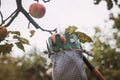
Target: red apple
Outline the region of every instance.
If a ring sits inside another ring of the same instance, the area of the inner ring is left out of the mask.
[[[6,27],[0,26],[0,41],[4,40],[7,35],[7,31]]]
[[[62,35],[58,33],[54,33],[54,35],[53,33],[51,37],[53,45],[57,45],[56,39],[56,35],[59,34],[60,36],[61,42],[62,44],[66,44],[66,38]]]
[[[32,3],[29,8],[29,12],[31,16],[37,18],[41,18],[45,15],[46,9],[42,4],[36,3]]]

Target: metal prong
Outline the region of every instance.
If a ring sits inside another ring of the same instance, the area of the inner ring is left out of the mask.
[[[46,43],[48,51],[50,50],[50,48],[46,40]]]

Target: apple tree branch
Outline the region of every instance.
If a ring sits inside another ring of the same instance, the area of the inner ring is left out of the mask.
[[[9,17],[4,20],[3,21],[3,16],[1,10],[0,13],[2,24],[1,22],[0,26],[4,24],[7,20],[9,20],[8,23],[7,23],[3,26],[7,27],[11,24],[18,15],[20,12],[24,15],[33,26],[37,29],[42,29],[40,30],[48,32],[52,34],[52,32],[57,32],[57,29],[56,28],[52,30],[43,29],[42,27],[37,24],[29,14],[23,7],[22,4],[22,0],[16,0],[17,8]],[[49,2],[51,0],[42,0],[45,2]]]

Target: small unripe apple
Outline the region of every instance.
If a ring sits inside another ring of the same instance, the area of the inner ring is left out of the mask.
[[[37,18],[41,18],[45,15],[46,9],[42,4],[38,3],[32,3],[29,8],[29,12],[31,16]]]
[[[0,26],[0,41],[4,40],[7,35],[7,31],[6,27],[4,27]]]
[[[53,45],[57,45],[56,39],[56,35],[60,35],[60,40],[62,44],[66,44],[66,38],[62,35],[58,33],[54,33],[54,35],[53,33],[51,37]]]

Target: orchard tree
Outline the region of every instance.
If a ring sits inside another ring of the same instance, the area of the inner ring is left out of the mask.
[[[106,79],[111,80],[119,80],[120,70],[120,66],[119,61],[120,63],[120,57],[119,59],[120,55],[120,42],[119,44],[120,40],[120,35],[118,35],[118,32],[114,32],[112,33],[111,31],[112,35],[113,36],[108,36],[107,34],[103,34],[103,31],[102,30],[98,32],[97,33],[98,29],[97,27],[96,29],[96,33],[94,37],[93,49],[92,50],[95,54],[93,59],[92,60],[93,64],[97,66],[99,68],[106,78]],[[104,40],[103,38],[104,36]]]
[[[48,30],[44,29],[36,23],[36,22],[32,17],[39,19],[43,17],[45,15],[46,11],[45,5],[44,7],[43,5],[39,3],[39,0],[32,0],[36,2],[32,4],[31,4],[29,8],[29,11],[26,11],[23,6],[22,4],[22,0],[15,0],[16,2],[17,7],[6,19],[2,11],[0,11],[0,21],[1,19],[0,26],[0,54],[9,54],[11,51],[14,45],[15,47],[15,44],[18,48],[24,51],[25,51],[24,46],[25,44],[29,45],[30,44],[28,39],[25,38],[21,36],[21,35],[20,31],[9,31],[8,32],[7,27],[10,27],[10,24],[14,23],[15,17],[16,19],[19,15],[19,13],[21,13],[26,17],[29,22],[28,25],[28,29],[30,24],[31,24],[37,29],[42,29],[40,30],[48,32],[52,34],[52,32],[56,32],[56,29],[52,30]],[[12,39],[16,41],[14,42],[9,41],[9,39],[7,38],[11,37],[12,35]],[[35,31],[33,30],[30,31],[31,35],[30,36],[32,37]],[[41,0],[45,3],[51,1],[49,0]],[[2,5],[2,1],[0,0],[0,9]]]
[[[25,44],[30,45],[29,40],[21,36],[21,33],[18,31],[9,31],[8,32],[7,27],[10,27],[10,23],[11,24],[14,22],[15,18],[19,16],[19,13],[22,13],[29,22],[28,25],[28,29],[30,24],[32,24],[36,29],[40,29],[40,30],[48,32],[51,34],[54,32],[58,32],[57,31],[56,29],[50,30],[43,29],[40,25],[38,25],[34,19],[31,17],[38,19],[42,18],[45,14],[46,10],[44,6],[38,2],[40,1],[38,0],[34,0],[36,3],[31,4],[28,11],[25,10],[22,4],[22,0],[15,0],[17,7],[7,18],[4,18],[4,15],[2,11],[0,11],[0,21],[1,19],[0,26],[0,54],[4,54],[2,55],[8,54],[10,53],[12,49],[15,45],[22,50],[25,51],[24,46]],[[99,28],[96,28],[96,33],[94,37],[93,49],[91,50],[95,53],[95,57],[92,60],[94,65],[96,65],[99,69],[105,75],[106,79],[111,80],[119,80],[120,70],[119,72],[120,64],[119,66],[120,58],[119,60],[120,52],[120,42],[119,44],[120,36],[120,17],[114,17],[114,15],[112,15],[111,14],[110,19],[114,21],[114,23],[113,28],[116,29],[116,32],[112,33],[111,31],[111,34],[113,34],[112,38],[106,35],[104,35],[104,41],[101,40],[101,37],[103,37],[102,32]],[[45,74],[46,71],[45,66],[43,68],[42,63],[36,62],[41,60],[36,60],[40,58],[35,58],[35,63],[29,63],[30,59],[29,61],[24,61],[25,58],[23,58],[23,62],[21,59],[20,62],[22,61],[23,65],[22,66],[24,69],[25,70],[35,73],[38,73],[37,76],[38,74],[37,78],[38,76],[39,78],[39,72],[36,71],[42,69],[43,69],[43,73],[41,73],[41,79],[44,79],[46,76],[43,78],[42,74]],[[75,32],[76,31],[77,28],[72,26],[72,31],[71,28],[67,30],[71,32],[74,32],[77,34],[80,40],[83,39],[83,43],[86,39],[88,42],[92,42],[91,38],[87,37],[87,39],[85,38],[84,37],[85,33]],[[107,5],[107,9],[110,10],[114,7],[112,6],[115,5],[119,7],[120,5],[118,1],[119,0],[104,0],[105,1]],[[8,38],[7,40],[7,36],[9,38],[11,35],[13,40],[17,40],[17,42],[10,42]],[[10,75],[15,74],[15,73],[17,70],[19,71],[23,69],[20,67],[19,70],[14,69],[13,73]],[[103,0],[94,0],[96,2],[93,4],[98,4]],[[5,64],[5,66],[1,67],[2,70],[5,67],[9,70],[6,66],[6,63],[7,62],[3,61],[3,64]],[[115,41],[115,44],[113,45],[109,44],[110,41]],[[31,36],[35,35],[33,30],[29,32],[31,32]],[[43,0],[44,3],[51,1],[49,0]],[[64,39],[65,38],[61,38],[61,42],[63,39],[63,43],[66,43]],[[25,73],[28,77],[29,76],[34,74],[31,74]],[[0,9],[2,5],[2,1],[0,0]],[[14,64],[14,62],[11,61],[9,62]],[[13,65],[10,65],[10,67],[13,67]],[[34,77],[35,76],[32,76],[33,78],[30,79],[34,79]],[[57,43],[53,40],[55,44]],[[26,69],[26,66],[30,66],[28,67]],[[12,71],[11,69],[10,73]],[[25,75],[20,75],[23,76]],[[53,39],[55,39],[54,37]],[[24,73],[24,71],[22,72]],[[20,74],[22,74],[21,72]]]
[[[109,33],[106,34],[106,31],[101,29],[98,27],[95,28],[95,34],[93,40],[94,38],[94,42],[92,46],[94,48],[90,49],[95,53],[95,57],[92,60],[93,64],[97,66],[100,71],[102,72],[106,79],[107,80],[119,80],[120,70],[120,66],[119,61],[120,63],[120,57],[119,59],[120,55],[120,15],[118,14],[119,15],[115,17],[113,13],[111,13],[110,16],[109,20],[110,19],[108,22],[111,21],[113,21],[114,25],[113,23],[112,28],[109,32]],[[111,10],[114,6],[113,7],[114,2],[119,8],[120,6],[120,4],[118,4],[118,0],[104,0],[106,1],[108,10]],[[96,0],[96,4],[98,4],[102,1],[100,0]],[[108,27],[110,26],[105,26]]]

